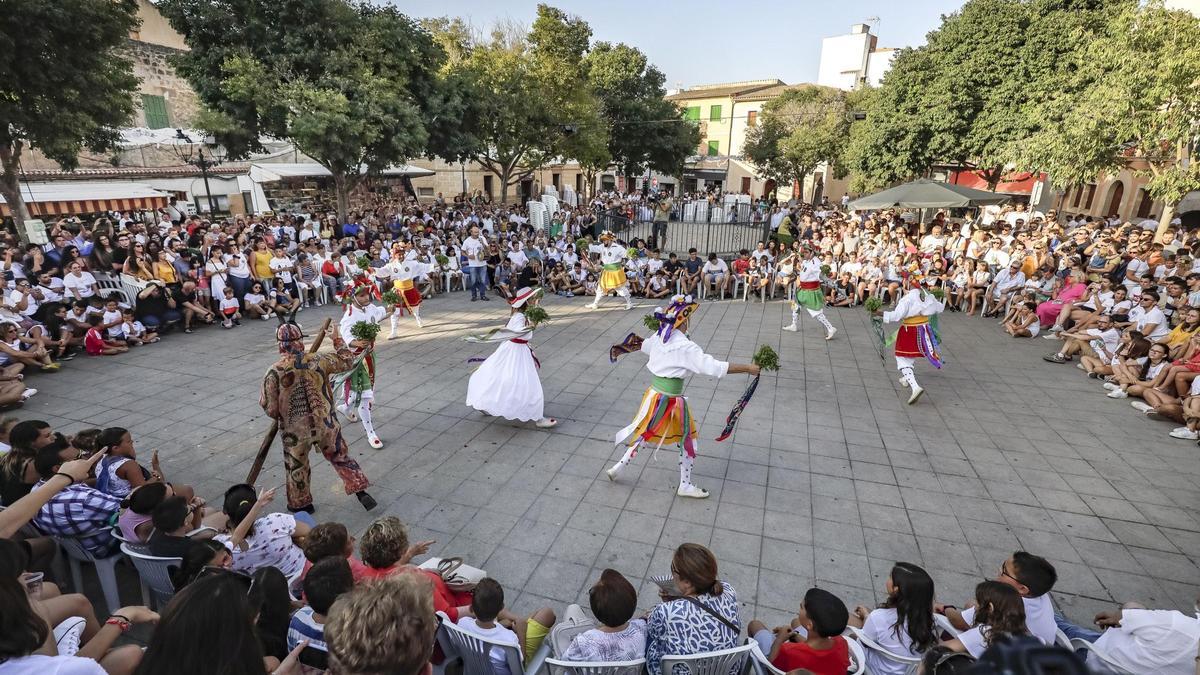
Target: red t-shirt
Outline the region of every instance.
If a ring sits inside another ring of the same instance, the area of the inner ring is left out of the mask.
[[[739,258],[733,261],[732,267],[735,274],[745,274],[750,265],[750,261]]]
[[[816,650],[803,642],[784,642],[772,663],[775,667],[786,672],[798,669],[806,669],[817,675],[845,675],[849,667],[849,650],[844,638],[838,635],[833,641],[833,646],[826,650]]]
[[[432,583],[433,589],[433,602],[435,611],[440,611],[446,614],[455,624],[458,619],[457,607],[470,605],[472,598],[471,593],[460,593],[451,590],[437,573],[427,570],[423,570],[413,565],[395,566],[384,568],[374,568],[364,564],[363,576],[360,580],[368,580],[380,578],[399,573],[409,573],[422,574],[428,577]]]
[[[84,341],[86,353],[93,355],[100,355],[105,347],[105,341],[99,329],[93,326],[86,332]]]

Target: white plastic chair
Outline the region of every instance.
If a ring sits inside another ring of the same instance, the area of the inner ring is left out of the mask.
[[[751,637],[747,637],[747,644],[751,649],[754,665],[758,675],[786,675],[785,671],[776,668],[762,651],[756,640]],[[865,671],[865,654],[862,646],[848,636],[844,636],[848,649],[850,660],[850,667],[846,672],[850,675],[863,675]]]
[[[590,662],[564,661],[547,657],[544,663],[550,675],[641,675],[646,663],[644,658],[629,661],[609,662]]]
[[[1107,654],[1096,648],[1094,644],[1080,638],[1077,638],[1069,640],[1073,650],[1083,649],[1093,654],[1109,669],[1117,675],[1139,675],[1112,660]]]
[[[1056,645],[1072,651],[1075,649],[1069,637],[1060,629],[1056,628],[1055,643]]]
[[[856,639],[848,642],[854,643],[862,653],[862,659],[859,663],[865,668],[865,650],[870,650],[885,659],[906,666],[906,673],[912,674],[917,672],[922,658],[896,654],[889,651],[863,634],[861,630],[850,625],[846,630]]]
[[[753,647],[749,645],[742,646],[716,651],[691,655],[664,655],[661,660],[661,672],[665,675],[673,675],[677,672],[675,666],[681,666],[688,675],[728,675],[732,673],[746,673],[754,669],[752,654]]]
[[[521,652],[518,648],[510,644],[493,641],[470,633],[458,627],[442,612],[437,612],[440,623],[437,633],[437,639],[447,659],[460,659],[463,665],[462,675],[495,675],[490,656],[491,648],[501,648],[505,653],[510,672],[514,675],[534,674],[538,673],[549,654],[549,644],[544,642],[539,650],[531,659],[529,664],[523,664]]]
[[[67,556],[74,589],[77,592],[83,592],[83,584],[81,563],[85,562],[94,565],[105,600],[106,605],[110,613],[114,613],[122,606],[115,573],[115,565],[121,560],[121,554],[118,552],[105,558],[97,558],[80,544],[78,540],[74,538],[54,536],[55,540]]]
[[[123,553],[129,557],[138,573],[141,583],[144,601],[152,608],[165,606],[175,592],[174,584],[171,579],[171,572],[182,564],[182,559],[177,557],[163,557],[153,556],[127,543],[123,543],[120,548]]]

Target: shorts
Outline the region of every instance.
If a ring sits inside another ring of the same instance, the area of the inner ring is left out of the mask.
[[[524,649],[524,659],[527,664],[533,656],[538,650],[549,634],[551,629],[530,618],[527,622]]]

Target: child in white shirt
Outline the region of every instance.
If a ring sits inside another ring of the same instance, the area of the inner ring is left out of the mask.
[[[223,316],[223,327],[228,329],[241,324],[240,303],[234,295],[233,287],[224,287],[224,296],[219,302],[220,311]]]
[[[101,324],[106,330],[108,339],[113,340],[122,340],[126,338],[122,327],[123,321],[122,313],[118,307],[118,302],[114,299],[109,299],[105,303],[102,313]]]
[[[553,611],[548,608],[537,609],[528,619],[519,618],[504,608],[504,593],[499,583],[492,578],[483,578],[473,591],[471,609],[474,616],[460,616],[456,625],[465,631],[493,641],[508,644],[518,649],[524,663],[540,648],[556,619]],[[495,675],[512,675],[505,649],[494,646],[489,653]]]
[[[134,345],[139,345],[158,342],[160,339],[155,332],[148,331],[142,322],[136,320],[132,309],[124,309],[122,312],[122,330],[125,336],[127,343]]]

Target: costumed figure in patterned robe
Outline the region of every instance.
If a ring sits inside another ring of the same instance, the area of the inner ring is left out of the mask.
[[[420,315],[422,296],[417,284],[420,278],[433,272],[437,267],[432,263],[422,263],[415,259],[398,258],[394,257],[387,265],[391,272],[392,283],[395,290],[400,296],[401,303],[396,305],[390,317],[390,329],[389,339],[395,338],[399,320],[406,309],[411,313],[418,327],[423,327]]]
[[[334,397],[330,379],[335,374],[353,368],[354,356],[335,335],[335,354],[310,354],[306,352],[300,327],[282,318],[277,334],[281,359],[271,366],[263,380],[260,403],[266,414],[278,422],[285,455],[287,506],[292,511],[314,512],[310,482],[311,474],[309,451],[315,445],[332,465],[344,484],[347,494],[355,494],[363,506],[369,510],[376,506],[376,502],[366,491],[369,481],[357,463],[351,458],[334,410]]]
[[[627,249],[616,243],[616,235],[610,231],[606,230],[600,234],[600,244],[589,246],[589,253],[598,253],[602,267],[596,288],[596,295],[594,301],[586,306],[590,309],[596,309],[602,299],[610,292],[615,291],[621,297],[625,298],[626,310],[632,308],[630,292],[625,272],[625,261],[627,257]]]
[[[534,421],[539,428],[555,427],[558,421],[544,416],[544,397],[539,374],[540,364],[529,342],[536,326],[525,314],[537,305],[544,291],[539,287],[525,287],[518,290],[511,301],[512,312],[506,327],[481,335],[468,336],[464,339],[470,342],[500,342],[499,346],[470,377],[465,404],[486,414],[521,421]]]
[[[378,295],[377,287],[365,277],[355,279],[354,284],[344,296],[345,310],[338,326],[339,338],[350,346],[355,359],[353,369],[335,379],[334,384],[341,387],[341,400],[337,409],[351,421],[361,421],[370,445],[377,449],[384,446],[374,429],[372,419],[373,390],[375,379],[374,340],[368,342],[354,338],[352,331],[355,324],[362,322],[379,324],[386,316],[385,309],[372,303],[372,299]]]
[[[801,250],[802,260],[795,264],[796,286],[791,312],[791,323],[782,329],[793,332],[798,331],[798,314],[800,307],[804,307],[812,317],[822,324],[827,329],[825,340],[831,340],[838,331],[824,315],[825,297],[821,290],[821,263],[810,246],[804,245]]]
[[[940,338],[937,327],[937,316],[946,309],[944,303],[922,287],[925,278],[914,265],[904,277],[906,291],[893,310],[885,312],[880,309],[875,312],[881,315],[884,322],[897,322],[901,324],[897,332],[893,335],[895,360],[901,375],[899,382],[911,389],[908,404],[916,403],[924,391],[915,378],[914,366],[918,358],[925,358],[936,368],[941,368],[943,364],[940,355]]]
[[[646,391],[633,422],[615,435],[615,444],[628,443],[628,448],[622,458],[606,472],[611,481],[632,461],[643,442],[656,446],[678,444],[680,448],[679,461],[680,478],[677,496],[706,499],[708,492],[692,483],[692,471],[697,451],[696,423],[683,392],[684,378],[693,374],[700,374],[719,378],[731,373],[760,373],[758,365],[734,364],[714,359],[688,338],[689,318],[699,305],[689,296],[675,295],[667,308],[656,310],[653,316],[659,323],[658,331],[643,340],[632,334],[610,351],[610,358],[634,351],[641,351],[648,356],[647,368],[654,377],[651,385]]]

